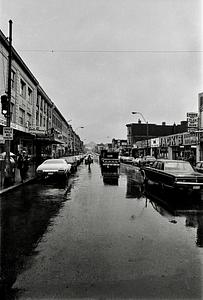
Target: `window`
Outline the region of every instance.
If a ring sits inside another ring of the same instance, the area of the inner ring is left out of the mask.
[[[32,119],[31,114],[27,113],[27,124],[29,128],[32,124]]]
[[[22,124],[22,127],[25,123],[25,111],[24,110],[20,108],[19,111],[19,122],[21,126]]]
[[[28,86],[28,102],[31,103],[32,103],[32,99],[33,95],[32,97],[33,93],[32,91]]]
[[[10,108],[11,117],[11,121],[14,122],[14,105],[12,102]]]
[[[39,111],[36,111],[36,126],[39,126]]]
[[[47,104],[44,100],[44,112],[46,115],[46,110]]]
[[[16,74],[12,69],[11,74],[11,88],[14,89],[15,89],[15,82]]]
[[[25,98],[26,96],[26,84],[21,78],[20,83],[20,95]]]
[[[43,106],[44,100],[42,98],[41,101],[40,109],[43,110]]]
[[[44,128],[46,124],[46,120],[44,116],[43,118],[43,126]]]
[[[42,114],[40,114],[40,124],[39,124],[41,128],[42,124]]]
[[[36,105],[39,109],[39,100],[40,96],[38,94],[37,99]]]

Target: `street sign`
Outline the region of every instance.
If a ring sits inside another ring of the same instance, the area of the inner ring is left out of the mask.
[[[9,127],[3,127],[3,136],[4,140],[13,140],[13,128]]]

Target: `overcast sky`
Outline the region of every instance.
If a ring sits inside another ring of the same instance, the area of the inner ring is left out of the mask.
[[[110,142],[112,138],[126,138],[127,132],[126,123],[137,122],[139,116],[132,115],[131,111],[140,111],[148,122],[160,124],[164,121],[168,124],[179,123],[186,118],[186,112],[197,111],[198,93],[203,92],[202,67],[202,13],[201,0],[0,0],[0,27],[4,34],[8,37],[8,22],[10,18],[13,22],[13,46],[27,65],[45,91],[62,113],[67,120],[72,119],[71,123],[73,127],[85,142],[91,141],[100,142]],[[84,129],[77,128],[84,125]]]

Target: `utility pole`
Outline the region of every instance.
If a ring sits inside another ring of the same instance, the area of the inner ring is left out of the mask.
[[[8,102],[6,118],[7,122],[6,121],[7,128],[10,128],[11,122],[11,80],[11,75],[12,57],[12,20],[9,20],[9,46],[8,65],[8,72],[7,91]],[[5,174],[8,182],[10,182],[11,178],[11,173],[10,154],[10,139],[5,139],[6,161],[6,166],[5,170],[6,170]]]

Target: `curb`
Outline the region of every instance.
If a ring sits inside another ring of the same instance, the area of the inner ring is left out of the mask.
[[[0,190],[0,195],[4,194],[13,190],[32,181],[33,181],[37,178],[35,177],[31,177],[33,178],[28,179],[22,183],[19,183],[4,189]]]

